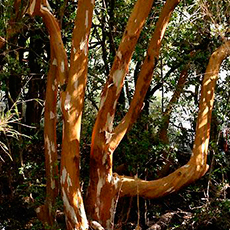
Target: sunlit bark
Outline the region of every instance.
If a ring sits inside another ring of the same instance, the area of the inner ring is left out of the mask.
[[[156,27],[148,48],[146,57],[139,73],[136,85],[135,93],[130,106],[128,112],[117,127],[114,129],[112,137],[108,144],[108,148],[114,151],[128,130],[131,126],[136,120],[142,108],[145,95],[146,95],[147,91],[152,79],[153,73],[154,68],[155,68],[158,61],[161,44],[163,37],[171,15],[175,7],[179,4],[180,0],[174,0],[172,1],[166,1],[156,25]]]
[[[2,37],[0,37],[0,49],[2,49],[5,45],[6,42],[4,38]]]
[[[48,72],[47,81],[46,94],[45,109],[44,120],[45,118],[44,127],[45,153],[46,180],[46,200],[44,205],[36,209],[37,214],[39,218],[42,222],[47,224],[51,226],[55,226],[55,207],[56,199],[58,195],[58,189],[59,185],[58,174],[57,149],[56,136],[56,112],[57,92],[56,69],[57,69],[55,65],[50,65],[49,74]],[[51,47],[51,60],[53,59],[54,53]]]
[[[36,1],[34,0],[31,4],[27,12],[31,15],[38,15],[42,16],[47,28],[50,35],[50,44],[51,50],[50,63],[50,67],[49,72],[47,78],[46,99],[45,106],[45,124],[44,131],[46,172],[46,200],[44,205],[37,208],[37,214],[39,218],[43,223],[51,226],[55,229],[55,205],[59,187],[58,170],[57,154],[56,131],[56,111],[57,93],[57,89],[58,85],[65,81],[67,74],[67,67],[63,73],[62,69],[67,66],[67,60],[64,48],[61,38],[60,30],[57,22],[54,17],[50,12],[46,5],[42,5],[40,1]],[[62,62],[66,64],[62,68]]]
[[[114,151],[130,127],[136,120],[141,110],[144,98],[151,81],[154,69],[157,63],[160,48],[163,37],[172,12],[180,0],[167,1],[162,10],[149,46],[145,60],[138,78],[134,97],[131,103],[129,111],[119,125],[113,131],[113,122],[117,101],[124,82],[130,59],[138,38],[144,22],[151,8],[153,1],[146,1],[138,0],[130,17],[120,45],[112,68],[107,82],[101,96],[100,108],[95,125],[93,130],[90,160],[90,183],[88,191],[87,204],[87,210],[93,220],[97,220],[108,229],[112,228],[116,204],[120,186],[117,187],[117,177],[113,177],[112,172],[112,157]]]
[[[139,195],[148,198],[156,198],[173,192],[201,177],[207,170],[206,160],[210,129],[211,115],[214,98],[214,89],[221,61],[229,54],[229,42],[219,48],[211,57],[202,86],[195,142],[191,159],[187,164],[166,177],[153,181],[147,181],[117,175],[112,173],[112,159],[113,153],[128,130],[136,120],[141,110],[144,99],[152,78],[153,71],[156,66],[159,55],[161,43],[172,12],[179,3],[179,0],[167,0],[160,15],[136,84],[135,93],[128,112],[117,127],[113,129],[113,122],[117,103],[135,46],[145,21],[152,7],[153,0],[137,0],[132,13],[130,17],[106,84],[102,92],[99,111],[93,131],[90,158],[90,177],[87,200],[87,218],[80,189],[79,167],[80,149],[79,150],[82,111],[87,77],[88,55],[88,44],[94,5],[94,0],[79,0],[72,40],[71,56],[69,66],[58,23],[51,11],[47,0],[31,0],[28,13],[33,16],[37,15],[42,17],[50,36],[51,56],[47,86],[45,112],[45,131],[44,129],[47,184],[47,195],[45,205],[38,209],[38,215],[43,221],[54,227],[55,219],[53,207],[58,193],[56,135],[56,111],[57,87],[60,86],[61,104],[63,119],[63,131],[60,182],[66,220],[67,229],[88,229],[88,221],[96,228],[112,229],[117,200],[121,196],[132,196]]]
[[[193,182],[198,179],[205,174],[208,169],[207,160],[207,156],[209,140],[211,120],[212,109],[213,109],[215,87],[221,63],[230,53],[230,40],[217,49],[211,56],[206,71],[203,81],[202,85],[197,122],[196,135],[194,143],[192,155],[188,163],[174,172],[167,176],[163,178],[157,180],[151,181],[147,181],[121,176],[119,177],[119,181],[118,186],[121,186],[121,196],[135,196],[137,193],[137,188],[139,192],[139,195],[148,198],[158,198],[179,190],[180,188]]]
[[[64,117],[63,143],[62,148],[61,171],[61,184],[64,204],[66,211],[66,217],[67,229],[88,229],[88,222],[86,216],[80,189],[79,167],[80,149],[79,150],[82,112],[84,100],[84,96],[87,76],[88,54],[88,42],[92,19],[94,1],[90,0],[80,0],[78,4],[77,16],[75,21],[75,25],[73,33],[70,66],[68,80],[65,93],[62,98],[62,110]]]
[[[79,147],[82,111],[84,99],[84,95],[87,73],[87,66],[88,62],[87,58],[88,52],[88,39],[91,26],[94,1],[90,0],[84,1],[78,1],[78,8],[74,31],[73,30],[72,49],[69,69],[68,62],[64,46],[62,41],[60,28],[57,21],[51,12],[47,1],[33,0],[28,10],[28,13],[33,16],[38,15],[42,17],[49,33],[51,49],[55,52],[51,57],[51,70],[55,68],[55,82],[61,86],[61,104],[63,116],[63,140],[62,147],[61,170],[61,189],[65,212],[67,229],[87,229],[88,225],[80,189],[79,174]],[[50,200],[53,183],[48,180],[54,175],[51,173],[52,163],[51,161],[49,166],[46,163],[47,181],[47,196]],[[49,161],[49,155],[50,147],[52,149],[54,143],[49,137],[49,130],[45,128],[45,133],[46,153],[46,162]],[[49,110],[54,111],[56,107],[56,102],[54,99],[51,109]],[[49,92],[47,89],[47,100],[51,100]],[[49,124],[56,130],[55,124]],[[56,87],[53,82],[52,87]],[[53,200],[48,203],[55,202]],[[53,224],[49,220],[49,224]]]
[[[112,229],[114,214],[114,207],[116,200],[116,190],[112,174],[112,152],[108,152],[106,149],[106,145],[109,141],[112,135],[113,121],[117,103],[124,81],[125,76],[128,70],[129,64],[136,44],[145,21],[151,9],[154,0],[138,0],[135,5],[126,27],[111,70],[106,84],[102,92],[99,110],[93,130],[90,159],[90,182],[88,190],[87,205],[87,212],[90,216],[90,218],[99,222],[108,229]]]

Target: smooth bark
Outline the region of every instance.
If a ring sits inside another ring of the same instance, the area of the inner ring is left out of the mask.
[[[230,55],[230,41],[228,41],[221,46],[211,55],[202,84],[198,115],[197,122],[196,134],[193,149],[192,155],[188,163],[169,175],[163,178],[156,180],[152,181],[148,181],[142,180],[121,176],[117,176],[119,180],[118,186],[121,186],[121,196],[135,196],[137,193],[137,187],[140,196],[151,199],[161,197],[171,193],[177,191],[181,188],[193,182],[203,176],[208,170],[207,159],[208,148],[210,133],[211,118],[214,100],[214,94],[216,82],[217,81],[221,63],[226,57]]]
[[[102,92],[99,110],[93,131],[90,158],[90,179],[86,201],[87,207],[87,218],[80,189],[79,166],[80,151],[79,147],[82,113],[87,75],[88,57],[88,44],[94,5],[94,0],[79,0],[73,35],[70,61],[69,66],[58,23],[51,11],[48,2],[44,0],[32,0],[28,12],[33,16],[38,15],[42,17],[50,36],[51,56],[46,95],[45,118],[46,122],[44,131],[47,181],[47,198],[44,206],[37,210],[39,215],[44,209],[43,221],[52,226],[55,222],[53,209],[58,191],[57,171],[56,132],[56,105],[57,85],[61,87],[61,105],[63,116],[63,133],[60,180],[67,229],[88,229],[89,223],[100,228],[113,229],[114,218],[117,202],[120,196],[142,196],[148,198],[157,198],[179,190],[182,187],[200,178],[208,169],[206,163],[210,129],[211,116],[214,99],[214,90],[221,62],[230,52],[230,42],[228,41],[213,53],[210,59],[202,85],[195,141],[190,161],[185,165],[166,177],[152,181],[147,181],[129,177],[121,176],[112,173],[113,153],[126,133],[137,118],[142,108],[143,102],[152,78],[154,69],[157,64],[162,40],[171,15],[175,7],[179,4],[179,0],[167,0],[160,15],[136,84],[135,93],[127,113],[117,127],[113,129],[113,122],[117,103],[135,46],[145,21],[152,7],[153,0],[137,0],[132,13],[130,17],[105,86]]]
[[[87,212],[90,216],[90,218],[99,222],[108,229],[112,229],[114,214],[114,206],[116,202],[116,190],[112,174],[112,152],[109,152],[107,148],[107,143],[109,142],[112,135],[114,117],[117,103],[124,81],[134,49],[145,21],[151,9],[154,0],[138,0],[135,5],[128,22],[125,30],[112,67],[106,84],[102,92],[99,110],[93,131],[90,158],[90,182],[88,190],[87,203]]]
[[[70,62],[70,69],[68,66],[68,61],[64,46],[62,41],[60,28],[57,21],[51,12],[50,7],[47,1],[32,0],[28,12],[32,16],[38,15],[42,17],[50,36],[50,46],[54,53],[51,60],[51,69],[55,69],[55,79],[56,83],[51,85],[53,87],[59,84],[61,88],[61,104],[63,116],[63,138],[62,147],[61,170],[61,188],[66,220],[67,229],[88,229],[88,223],[85,212],[80,189],[79,174],[79,147],[81,123],[81,118],[84,99],[84,94],[86,82],[87,70],[88,40],[92,19],[92,14],[94,5],[94,1],[90,0],[84,1],[78,1],[78,8],[74,31],[73,30],[72,46]],[[51,171],[52,166],[46,164],[47,180],[47,196],[52,201],[48,202],[53,204],[54,200],[50,198],[52,197],[53,181],[49,182],[49,178],[52,178],[53,175]],[[45,141],[48,154],[46,154],[46,163],[51,155],[49,155],[50,147],[52,151],[55,145],[49,137],[49,130],[45,129]],[[56,107],[56,103],[54,99],[50,110],[54,111]],[[52,98],[47,89],[47,100]],[[53,224],[52,217],[48,224]],[[56,128],[55,124],[51,125],[55,130]],[[40,213],[40,208],[37,212]],[[56,115],[53,113],[52,117]]]
[[[49,224],[47,225],[55,227],[55,209],[56,199],[58,195],[59,182],[58,177],[58,167],[57,154],[56,131],[56,124],[57,116],[56,112],[57,92],[57,87],[58,87],[56,79],[56,73],[57,69],[55,65],[50,65],[49,74],[48,72],[47,81],[46,94],[45,109],[44,120],[45,118],[44,127],[45,156],[46,178],[46,199],[45,204],[37,208],[36,211],[39,218],[44,224]],[[51,47],[51,61],[53,57],[54,53]]]
[[[90,160],[90,184],[88,189],[87,206],[87,211],[92,219],[96,220],[108,229],[113,228],[113,223],[116,205],[121,186],[118,186],[118,177],[112,175],[112,159],[114,151],[130,127],[136,120],[141,110],[144,98],[151,81],[154,69],[157,63],[160,48],[163,37],[172,12],[179,2],[179,0],[170,1],[166,1],[159,18],[143,64],[137,81],[135,93],[128,112],[117,127],[113,130],[113,122],[117,101],[121,91],[133,50],[135,46],[144,22],[151,8],[153,1],[144,1],[138,0],[130,17],[115,59],[107,82],[101,96],[100,106],[96,122],[93,130]]]
[[[82,197],[81,193],[79,173],[80,155],[80,136],[82,112],[84,100],[84,96],[87,76],[88,54],[88,42],[92,19],[94,5],[94,1],[90,0],[82,0],[78,2],[78,7],[74,30],[73,32],[71,53],[70,62],[70,67],[66,89],[62,98],[62,107],[64,128],[63,131],[62,150],[61,167],[61,185],[66,218],[67,229],[88,229],[88,221],[86,216]]]

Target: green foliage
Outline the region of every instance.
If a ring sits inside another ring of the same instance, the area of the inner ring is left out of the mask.
[[[229,38],[229,1],[196,1],[190,0],[181,2],[173,14],[166,32],[161,51],[159,63],[154,74],[151,89],[163,81],[163,85],[157,93],[148,95],[147,99],[150,105],[145,112],[133,126],[114,154],[114,166],[115,172],[123,163],[126,169],[120,172],[129,175],[135,175],[143,179],[154,179],[158,177],[158,173],[169,159],[174,163],[169,170],[174,170],[188,160],[190,156],[195,133],[195,121],[198,109],[199,89],[210,54],[222,43],[223,37]],[[1,113],[0,124],[1,140],[0,145],[6,152],[9,145],[14,162],[6,161],[1,173],[0,180],[4,182],[1,186],[12,190],[12,197],[8,194],[3,194],[6,198],[4,202],[0,201],[0,228],[21,229],[42,229],[41,223],[37,220],[34,209],[44,202],[45,196],[45,182],[42,113],[38,122],[39,129],[34,131],[26,129],[24,133],[29,135],[33,133],[32,139],[21,139],[21,133],[18,127],[19,117],[26,120],[26,116],[18,105],[18,110]],[[108,75],[135,0],[121,0],[119,1],[106,1],[96,1],[94,17],[89,46],[88,78],[84,114],[82,123],[81,144],[81,179],[85,189],[88,183],[89,159],[92,129],[98,109],[101,91]],[[159,220],[162,215],[169,210],[181,209],[191,213],[191,217],[186,221],[180,213],[169,225],[167,229],[189,229],[189,225],[194,229],[207,229],[212,225],[218,225],[219,229],[229,229],[229,211],[230,203],[226,186],[229,182],[230,159],[212,136],[209,160],[211,167],[206,177],[177,194],[161,200],[148,202],[147,210],[141,209],[141,213],[145,213],[154,221]],[[6,94],[4,100],[9,101],[8,92],[13,91],[9,86],[9,81],[14,77],[18,78],[20,84],[14,84],[20,95],[12,98],[14,103],[18,98],[21,103],[33,98],[29,92],[34,86],[39,103],[43,100],[42,96],[45,90],[44,86],[38,89],[32,84],[39,78],[39,86],[45,85],[49,62],[49,38],[40,17],[30,19],[20,34],[16,34],[14,39],[7,44],[7,50],[0,57],[1,64],[0,80],[1,88]],[[163,1],[156,1],[141,34],[132,58],[127,80],[125,100],[119,102],[115,121],[116,125],[126,112],[135,87],[134,71],[140,72],[138,66],[143,60],[157,20],[162,9]],[[215,111],[218,122],[218,131],[229,126],[230,109],[229,58],[223,64],[221,69],[222,73],[216,91]],[[76,14],[77,3],[61,1],[50,1],[51,6],[61,25],[64,44],[69,57],[72,40],[72,31]],[[157,135],[162,122],[162,113],[165,109],[177,84],[181,72],[187,64],[190,64],[188,80],[180,99],[174,106],[170,121],[168,133],[170,144],[166,145],[162,144]],[[0,4],[0,27],[5,29],[0,31],[0,36],[6,37],[6,27],[13,13],[13,0],[6,0]],[[59,121],[57,127],[58,153],[60,153],[62,132],[61,113],[58,109]],[[62,210],[62,201],[58,197],[57,208]],[[19,209],[25,212],[25,216],[10,210]],[[13,169],[10,175],[6,168]],[[62,18],[62,11],[66,12]],[[13,136],[15,140],[8,137]],[[23,165],[20,158],[23,158]]]
[[[162,168],[165,161],[167,162],[169,158],[174,160],[174,170],[178,161],[177,156],[178,149],[172,145],[166,145],[161,143],[157,136],[156,130],[157,123],[157,118],[156,120],[151,116],[142,116],[138,121],[132,128],[125,139],[121,143],[115,153],[114,158],[115,171],[124,163],[127,169],[122,173],[130,175],[135,175],[137,174],[139,178],[151,180],[158,177],[158,173]],[[168,153],[167,159],[165,159],[164,152]]]
[[[20,119],[17,114],[17,112],[12,112],[12,110],[10,110],[5,113],[4,115],[3,111],[0,115],[0,135],[4,135],[5,137],[5,141],[9,143],[8,140],[9,137],[12,137],[17,139],[18,141],[19,137],[24,136],[29,137],[21,133],[14,127],[12,126],[15,124],[20,123]],[[10,152],[8,146],[4,142],[0,141],[0,147],[10,158],[12,161],[12,155],[11,157]],[[0,158],[3,162],[4,161],[1,155]]]
[[[5,28],[0,30],[0,36],[5,37],[6,33],[5,35],[6,30],[5,30],[9,20],[13,13],[13,10],[14,0],[5,0],[0,2],[0,28]]]

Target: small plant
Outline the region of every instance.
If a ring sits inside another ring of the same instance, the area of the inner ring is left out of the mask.
[[[20,119],[16,112],[12,112],[12,110],[8,110],[6,113],[2,112],[1,111],[0,118],[0,135],[2,135],[3,134],[6,138],[6,143],[5,143],[2,141],[0,141],[0,147],[9,157],[12,161],[12,158],[10,150],[8,141],[8,137],[12,137],[16,139],[19,139],[20,136],[24,136],[29,138],[30,137],[26,135],[21,133],[15,129],[13,125],[18,124],[20,124]],[[0,159],[4,162],[5,162],[2,156],[0,154]]]

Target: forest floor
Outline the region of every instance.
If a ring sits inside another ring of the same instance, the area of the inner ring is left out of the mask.
[[[185,230],[193,229],[208,230],[212,229],[219,230],[230,230],[230,189],[227,176],[229,172],[225,173],[218,168],[213,168],[211,172],[208,172],[205,176],[195,183],[183,189],[179,192],[157,200],[146,200],[138,197],[130,198],[123,198],[119,200],[116,212],[115,225],[115,229],[126,230],[137,229],[137,225],[142,229],[154,229],[165,230],[172,229]],[[45,196],[45,175],[43,149],[42,144],[38,142],[26,149],[28,154],[23,156],[24,166],[19,168],[20,162],[7,160],[0,163],[0,230],[19,230],[26,229],[39,230],[43,229],[41,222],[37,219],[35,209],[44,202]],[[64,229],[64,217],[62,214],[62,203],[61,199],[58,203],[59,212],[58,219],[60,226],[58,229]]]

